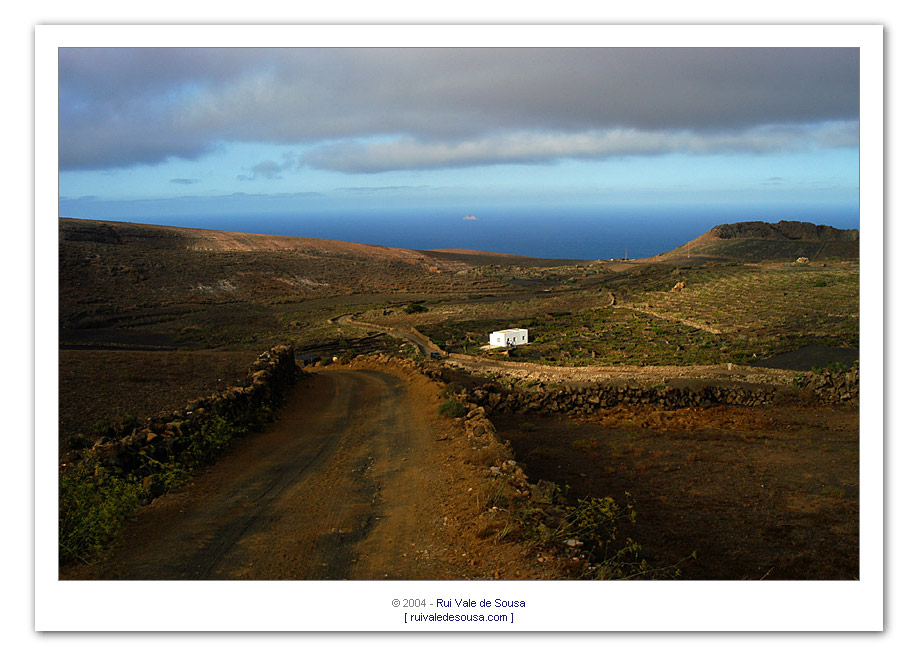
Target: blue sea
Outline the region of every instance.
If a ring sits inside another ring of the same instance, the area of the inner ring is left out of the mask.
[[[474,210],[473,218],[455,208],[426,209],[338,211],[295,213],[193,215],[175,216],[93,217],[162,225],[332,239],[376,245],[416,249],[460,248],[550,258],[577,259],[643,258],[668,251],[704,233],[718,224],[746,221],[805,221],[842,228],[859,228],[858,208],[751,208],[702,206],[698,207],[542,208],[497,208]]]

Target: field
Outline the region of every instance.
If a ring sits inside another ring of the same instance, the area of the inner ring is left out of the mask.
[[[77,436],[90,437],[106,434],[126,416],[142,419],[161,411],[183,408],[188,400],[208,395],[213,391],[229,387],[244,375],[258,353],[247,351],[213,352],[207,351],[172,351],[164,352],[121,350],[61,350],[59,365],[59,421],[61,437],[79,446]]]
[[[478,354],[493,327],[528,327],[532,344],[512,350],[511,359],[566,365],[698,365],[730,362],[741,365],[813,344],[849,349],[858,348],[859,316],[857,301],[859,290],[857,263],[839,261],[815,268],[787,264],[763,265],[748,264],[710,265],[687,270],[670,266],[655,266],[617,276],[611,281],[603,281],[601,286],[523,302],[498,302],[470,305],[441,304],[412,319],[424,333],[450,351]],[[680,280],[686,284],[680,291],[671,291]]]
[[[620,408],[583,419],[507,415],[493,418],[500,433],[507,438],[532,477],[542,477],[568,487],[568,498],[611,496],[620,500],[630,493],[637,511],[636,523],[622,530],[646,548],[651,563],[676,564],[694,552],[696,556],[679,565],[684,579],[856,579],[858,575],[858,426],[856,410],[819,408],[795,403],[757,410],[723,407],[667,411],[639,408]]]

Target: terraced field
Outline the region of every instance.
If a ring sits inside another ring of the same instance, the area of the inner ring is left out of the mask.
[[[715,265],[691,268],[653,266],[621,277],[596,289],[521,304],[493,303],[482,309],[465,308],[463,314],[447,313],[443,304],[416,318],[421,331],[450,351],[478,354],[490,331],[514,325],[530,329],[531,344],[512,351],[510,358],[568,365],[692,365],[726,363],[746,364],[812,344],[855,349],[859,344],[859,267],[856,261],[838,261],[812,267],[784,263]],[[680,280],[685,284],[679,291],[672,290]]]

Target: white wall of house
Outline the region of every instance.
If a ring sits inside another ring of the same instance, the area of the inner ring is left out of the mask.
[[[497,331],[490,333],[489,345],[493,346],[504,347],[508,346],[509,342],[513,345],[522,345],[528,343],[528,330],[516,328],[505,330]]]

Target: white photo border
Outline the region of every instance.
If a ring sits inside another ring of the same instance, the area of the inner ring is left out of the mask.
[[[884,548],[883,445],[883,27],[878,25],[623,25],[510,25],[130,26],[40,25],[35,28],[35,239],[36,249],[35,630],[110,631],[430,631],[877,631],[883,629]],[[459,47],[501,46],[506,47],[853,47],[860,48],[860,260],[861,264],[860,349],[862,380],[860,403],[860,581],[767,581],[579,582],[455,581],[135,582],[59,581],[57,566],[57,405],[58,380],[57,189],[57,48],[90,47]],[[521,599],[526,604],[513,625],[404,625],[402,611],[391,607],[392,599],[455,597]]]

